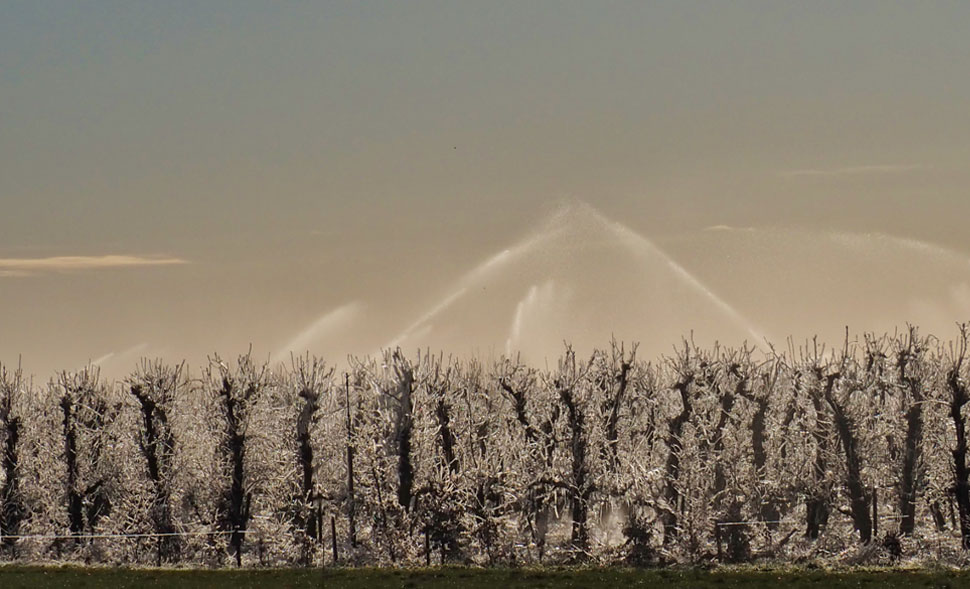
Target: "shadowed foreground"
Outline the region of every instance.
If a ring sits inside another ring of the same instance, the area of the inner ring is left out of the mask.
[[[293,569],[233,571],[229,570],[163,570],[111,568],[55,567],[12,567],[0,567],[0,585],[6,589],[26,587],[98,587],[107,589],[124,587],[173,586],[192,588],[305,587],[340,589],[380,587],[401,587],[482,589],[494,587],[550,588],[559,587],[607,588],[614,587],[663,587],[669,589],[684,587],[888,587],[970,587],[970,573],[965,571],[881,569],[844,571],[804,570],[730,570],[707,571],[696,569],[635,570],[631,569],[478,569],[451,567],[426,569]]]
[[[7,589],[46,587],[68,588],[93,587],[108,589],[146,587],[176,587],[189,589],[198,588],[223,588],[244,589],[261,587],[290,588],[302,588],[341,587],[342,580],[334,583],[319,569],[234,570],[178,570],[111,568],[64,566],[52,567],[30,566],[2,566],[0,570],[0,587]],[[350,586],[366,586],[355,581]]]

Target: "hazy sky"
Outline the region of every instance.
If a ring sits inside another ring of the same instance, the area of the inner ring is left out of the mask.
[[[14,363],[21,352],[29,369],[40,373],[126,352],[196,358],[207,351],[271,353],[335,309],[368,316],[374,341],[414,322],[474,266],[527,236],[564,201],[580,201],[656,242],[707,285],[751,301],[773,278],[756,253],[800,242],[810,257],[815,234],[882,235],[943,247],[955,257],[970,254],[970,35],[970,4],[963,2],[418,2],[59,2],[2,0],[0,12],[0,362]],[[720,241],[710,245],[706,228],[720,225],[771,231],[737,250],[748,291],[732,281]],[[765,331],[790,329],[781,319],[765,317]],[[802,305],[826,306],[816,299],[791,302],[794,315]],[[850,307],[840,308],[836,321],[852,318]],[[954,293],[970,276],[952,276]]]

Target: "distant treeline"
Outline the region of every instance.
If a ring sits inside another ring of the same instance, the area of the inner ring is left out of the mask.
[[[0,557],[9,561],[65,560],[112,563],[281,565],[474,563],[486,565],[593,562],[644,565],[675,563],[830,560],[875,563],[907,558],[964,562],[970,546],[970,475],[965,408],[970,400],[969,328],[962,325],[950,342],[920,335],[913,327],[893,336],[862,336],[828,347],[812,341],[782,349],[700,348],[687,341],[670,357],[648,362],[636,356],[636,346],[618,343],[581,358],[567,346],[555,368],[540,370],[508,357],[491,364],[391,349],[379,358],[354,359],[340,373],[312,357],[294,357],[286,367],[261,365],[247,354],[231,364],[214,357],[197,377],[180,366],[145,360],[127,380],[106,384],[94,368],[60,374],[37,387],[9,368],[0,367]]]

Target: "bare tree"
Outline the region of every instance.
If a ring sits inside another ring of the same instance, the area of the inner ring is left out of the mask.
[[[759,519],[767,524],[769,530],[776,530],[781,512],[776,489],[770,489],[764,483],[769,477],[768,471],[769,459],[767,448],[768,426],[768,413],[773,399],[776,404],[780,404],[778,397],[781,392],[777,386],[784,362],[776,357],[770,358],[756,370],[744,365],[751,363],[751,357],[749,353],[745,355],[746,364],[738,364],[738,368],[732,372],[739,377],[737,393],[755,406],[749,425],[753,469],[757,481],[756,485],[757,511]],[[794,403],[789,402],[790,408],[778,434],[783,435],[794,418]],[[754,380],[755,386],[745,386],[749,380]]]
[[[587,385],[585,381],[593,362],[578,363],[574,351],[568,345],[564,355],[560,361],[558,370],[554,376],[552,383],[564,408],[569,435],[570,471],[565,485],[568,500],[571,507],[571,517],[572,523],[570,541],[571,548],[580,555],[584,555],[589,549],[589,539],[588,518],[591,498],[595,489],[588,464],[589,442],[589,434],[587,430],[587,410],[581,396],[583,387]]]
[[[356,525],[357,505],[355,486],[355,421],[352,416],[352,411],[350,395],[350,374],[344,374],[344,386],[345,431],[346,437],[345,452],[346,480],[346,507],[348,523],[348,532],[351,548],[356,548],[357,542],[357,529]]]
[[[107,387],[100,381],[99,370],[94,367],[87,367],[76,373],[62,372],[50,386],[54,389],[62,415],[62,431],[64,446],[63,458],[66,469],[66,505],[71,535],[93,534],[101,519],[112,511],[112,502],[109,491],[111,474],[105,468],[105,454],[110,443],[106,426],[118,413],[120,406],[109,404]]]
[[[220,415],[221,439],[220,452],[224,470],[225,481],[218,509],[219,528],[229,532],[229,554],[235,558],[237,566],[241,566],[243,541],[251,516],[252,494],[246,468],[248,428],[252,410],[266,386],[268,368],[264,365],[258,366],[254,363],[250,354],[239,357],[234,370],[217,356],[212,359],[205,379],[208,389],[216,398],[221,410]]]
[[[867,543],[872,539],[873,523],[870,510],[872,496],[862,477],[862,457],[859,451],[859,431],[855,417],[851,414],[849,404],[852,394],[866,385],[862,380],[864,376],[857,373],[853,364],[849,362],[850,344],[846,342],[840,362],[826,374],[823,396],[832,412],[833,424],[841,442],[845,459],[846,471],[845,483],[850,502],[850,511],[855,529],[859,531],[861,543]]]
[[[465,482],[467,523],[468,533],[484,554],[485,564],[508,563],[514,562],[514,546],[519,540],[516,534],[509,534],[510,530],[516,529],[520,516],[525,509],[520,509],[527,501],[520,501],[517,491],[522,473],[515,466],[520,463],[516,456],[499,449],[516,447],[516,428],[502,412],[504,397],[495,380],[485,373],[482,363],[472,360],[455,376],[458,380],[455,389],[460,394],[455,404],[456,416],[464,422],[464,435],[458,437],[457,442],[465,457],[458,475]]]
[[[811,403],[813,417],[810,426],[811,437],[814,443],[814,456],[810,479],[805,486],[805,497],[806,537],[816,541],[828,523],[832,490],[832,484],[829,478],[831,418],[830,410],[825,401],[825,388],[830,384],[834,386],[835,380],[828,381],[821,357],[823,350],[819,349],[817,340],[813,340],[812,354],[809,358],[803,349],[801,364],[790,369],[793,373],[793,391],[796,398],[806,395]]]
[[[427,461],[429,468],[425,483],[417,493],[423,496],[420,511],[428,541],[428,550],[436,549],[440,552],[442,562],[455,562],[461,559],[461,539],[465,534],[465,527],[461,521],[467,501],[465,495],[467,490],[460,475],[461,466],[451,403],[458,400],[456,392],[457,376],[460,372],[460,366],[450,360],[445,361],[442,356],[425,355],[418,367],[420,386],[428,396],[432,416],[429,429],[437,433],[435,442],[440,450],[440,460]]]
[[[167,366],[158,361],[151,362],[143,361],[139,369],[128,381],[129,394],[138,402],[142,425],[139,437],[139,448],[143,457],[152,490],[150,517],[156,533],[163,534],[158,541],[158,563],[177,560],[181,545],[180,538],[174,535],[176,531],[172,496],[174,489],[174,462],[177,450],[176,441],[171,418],[176,409],[176,400],[181,388],[186,386],[183,373],[184,365]]]
[[[27,512],[21,490],[20,455],[20,441],[23,419],[20,413],[20,398],[23,393],[23,381],[22,372],[19,367],[11,374],[5,366],[0,365],[0,423],[3,433],[2,455],[0,455],[0,468],[3,474],[3,484],[0,488],[0,537],[7,536],[4,540],[4,546],[13,550],[15,543],[13,536],[20,534],[20,526]]]
[[[553,402],[543,403],[539,397],[542,389],[539,385],[537,371],[524,365],[518,355],[515,360],[505,358],[496,369],[498,385],[512,406],[512,415],[521,428],[529,460],[524,466],[531,474],[527,479],[525,496],[526,514],[533,541],[536,546],[539,561],[543,561],[549,524],[549,487],[556,443],[554,429],[561,413],[560,404]]]
[[[963,408],[970,399],[970,394],[966,379],[962,373],[967,354],[968,340],[970,333],[968,324],[960,324],[959,329],[960,339],[951,345],[946,376],[946,382],[950,396],[950,415],[954,428],[956,444],[952,451],[954,470],[954,478],[953,493],[956,499],[963,549],[970,549],[970,469],[967,464],[967,455],[968,447],[965,420],[962,414]]]
[[[717,513],[715,534],[718,544],[722,535],[726,535],[728,548],[727,559],[732,562],[741,562],[750,559],[749,527],[743,523],[743,496],[751,490],[739,488],[736,484],[729,487],[728,472],[734,465],[726,454],[726,439],[730,422],[738,418],[740,412],[735,409],[736,403],[743,398],[751,398],[750,375],[752,370],[750,358],[751,350],[744,348],[734,352],[725,352],[702,369],[704,381],[715,397],[718,417],[708,439],[704,440],[704,446],[711,449],[710,459],[714,466],[713,487],[711,491],[713,507]],[[715,345],[715,355],[719,351]],[[728,525],[721,526],[722,522]]]
[[[625,345],[614,340],[611,341],[609,354],[598,354],[594,356],[597,372],[595,378],[602,395],[602,413],[605,418],[605,446],[603,450],[603,457],[607,462],[610,470],[615,471],[618,467],[619,427],[621,411],[628,391],[636,361],[637,344],[633,345],[628,356],[625,350]]]
[[[927,396],[924,389],[930,376],[927,366],[926,354],[929,348],[929,341],[925,338],[920,337],[915,326],[910,326],[906,335],[896,341],[895,365],[901,385],[900,390],[901,407],[905,421],[905,437],[902,457],[900,463],[900,478],[897,492],[898,498],[898,509],[901,515],[900,532],[905,535],[913,535],[916,525],[916,507],[917,493],[923,485],[923,468],[922,461],[923,439],[923,408]]]
[[[676,380],[671,387],[679,396],[681,407],[680,412],[669,421],[666,442],[668,452],[665,468],[663,499],[666,505],[662,509],[662,520],[664,532],[663,541],[666,546],[675,540],[678,534],[678,528],[681,497],[679,482],[681,471],[681,453],[684,447],[682,438],[684,427],[691,418],[693,410],[691,391],[690,387],[695,381],[696,371],[693,361],[691,345],[685,341],[683,351],[678,356],[674,365]]]
[[[291,363],[292,384],[298,400],[295,407],[298,411],[295,422],[296,468],[299,492],[294,502],[293,523],[305,539],[303,543],[304,563],[309,565],[312,551],[311,544],[323,539],[323,514],[318,501],[320,497],[315,480],[314,447],[312,437],[314,427],[320,418],[319,411],[324,391],[330,389],[334,370],[315,357],[311,359],[308,355],[295,358]]]
[[[385,354],[384,367],[392,372],[392,378],[390,382],[375,381],[384,403],[393,404],[393,439],[397,461],[397,502],[405,512],[411,510],[414,484],[414,464],[412,458],[412,438],[414,423],[414,404],[413,397],[415,386],[414,367],[399,348]]]

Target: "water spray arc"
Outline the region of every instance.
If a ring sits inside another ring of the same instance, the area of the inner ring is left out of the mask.
[[[618,222],[611,222],[604,218],[603,221],[608,224],[618,237],[628,244],[632,251],[642,257],[657,256],[682,280],[728,316],[738,325],[745,329],[752,338],[752,343],[761,348],[766,340],[765,334],[729,303],[714,292],[693,274],[680,264],[668,254],[647,238]]]
[[[652,259],[662,263],[680,283],[697,294],[750,336],[754,344],[760,347],[765,339],[764,334],[746,317],[650,240],[618,222],[613,222],[588,204],[580,202],[568,205],[557,211],[530,236],[516,245],[493,256],[460,278],[448,294],[388,343],[388,347],[397,347],[416,334],[429,332],[432,320],[453,306],[467,293],[502,269],[529,255],[548,255],[541,248],[554,247],[553,254],[575,246],[604,245],[620,248],[621,253],[644,261]],[[526,315],[535,312],[539,281],[532,286],[512,311],[510,332],[504,343],[506,352],[521,338]],[[587,243],[582,240],[590,236],[594,241]],[[563,241],[554,241],[563,236]]]
[[[525,240],[492,256],[461,277],[450,292],[390,341],[385,347],[391,349],[397,347],[407,339],[416,333],[435,317],[449,308],[469,290],[470,286],[486,277],[489,273],[494,272],[534,249],[544,242],[554,237],[559,229],[554,228],[544,228]]]
[[[290,352],[301,353],[306,350],[316,341],[350,325],[352,321],[361,315],[365,307],[360,301],[351,301],[326,313],[312,322],[295,336],[285,345],[280,348],[272,357],[273,362],[285,359]]]

